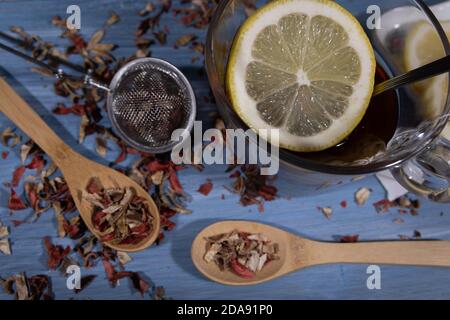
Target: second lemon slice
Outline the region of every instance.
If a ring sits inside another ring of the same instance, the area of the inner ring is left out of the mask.
[[[376,63],[372,47],[364,31],[357,20],[346,10],[332,1],[320,0],[279,0],[273,1],[261,8],[244,23],[237,35],[234,42],[227,71],[227,90],[234,108],[247,125],[256,130],[275,128],[280,129],[280,142],[281,146],[294,151],[310,152],[323,150],[337,144],[348,136],[360,122],[369,104],[373,89]]]

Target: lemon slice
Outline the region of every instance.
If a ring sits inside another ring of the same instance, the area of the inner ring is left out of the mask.
[[[407,71],[414,69],[434,61],[445,56],[445,53],[441,42],[435,30],[429,23],[423,22],[418,22],[407,35],[405,43],[404,60],[405,67]],[[422,101],[424,107],[423,112],[423,116],[429,119],[437,118],[445,108],[449,83],[447,75],[441,75],[418,83],[413,86]],[[450,38],[450,21],[440,22],[449,38]],[[441,135],[450,140],[450,121]]]
[[[234,41],[227,70],[227,90],[234,109],[247,125],[255,130],[262,129],[279,129],[280,146],[294,151],[309,152],[324,150],[337,144],[343,140],[354,130],[361,120],[369,104],[373,89],[376,63],[372,47],[364,31],[358,21],[347,11],[333,1],[319,0],[280,0],[273,1],[256,11],[241,27]],[[270,141],[270,136],[262,136]]]

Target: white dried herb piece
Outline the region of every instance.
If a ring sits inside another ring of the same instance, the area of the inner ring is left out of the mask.
[[[372,192],[372,190],[368,188],[360,188],[355,194],[355,200],[357,204],[361,206],[365,204],[369,198]]]
[[[86,134],[86,129],[90,122],[90,121],[87,115],[83,114],[81,117],[79,132],[79,141],[80,145],[84,141]]]
[[[0,252],[6,255],[10,255],[12,254],[10,245],[9,240],[10,239],[3,239],[1,240],[0,241]]]
[[[96,140],[96,150],[97,152],[100,156],[105,157],[107,152],[107,140],[102,137],[97,135]]]
[[[112,11],[111,10],[110,15],[106,22],[106,25],[109,26],[113,25],[119,22],[120,21],[120,17],[116,12]]]
[[[351,181],[354,182],[360,181],[366,178],[367,177],[363,175],[361,176],[357,176],[352,178]]]
[[[151,179],[153,184],[158,186],[161,185],[162,182],[164,177],[164,171],[160,170],[162,171],[158,171],[151,175]]]
[[[331,219],[333,213],[333,209],[330,207],[325,207],[320,209],[322,210],[321,211],[324,216],[329,220]]]
[[[17,135],[11,127],[8,127],[2,131],[1,138],[1,142],[3,146],[8,147],[8,146],[12,148],[14,147],[20,142],[21,138],[19,135]]]
[[[66,236],[66,232],[64,226],[65,219],[62,211],[61,205],[59,201],[56,201],[52,203],[52,207],[53,207],[57,224],[57,226],[58,234],[60,238],[64,238]]]
[[[207,249],[203,259],[208,263],[215,262],[222,271],[229,270],[242,277],[249,278],[253,277],[255,273],[261,271],[268,262],[279,259],[278,253],[279,251],[278,244],[270,242],[269,238],[262,234],[251,234],[235,230],[229,233],[206,238],[207,244]]]
[[[20,152],[20,156],[22,163],[25,163],[26,160],[31,151],[35,145],[33,141],[31,140],[29,140],[29,141],[21,145]]]
[[[118,251],[117,253],[117,257],[121,265],[124,265],[132,261],[133,260],[126,252]]]
[[[0,239],[4,238],[8,236],[9,236],[9,232],[7,226],[3,225],[3,224],[0,220]]]
[[[7,226],[3,225],[3,224],[0,220],[0,252],[6,255],[11,255],[11,249],[9,241],[10,240],[5,237],[9,236],[9,232]]]

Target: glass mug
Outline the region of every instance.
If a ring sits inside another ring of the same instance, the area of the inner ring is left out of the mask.
[[[283,149],[279,149],[280,175],[295,180],[296,185],[300,184],[318,187],[339,184],[352,180],[356,177],[385,170],[390,170],[398,182],[410,191],[438,202],[450,202],[450,141],[441,135],[447,124],[447,116],[450,109],[449,73],[431,79],[442,83],[441,101],[438,110],[434,110],[432,115],[425,111],[430,109],[430,101],[424,97],[431,94],[425,90],[419,91],[414,84],[399,89],[395,92],[384,93],[394,99],[396,104],[389,106],[392,110],[388,109],[384,100],[379,101],[367,123],[383,134],[383,130],[387,131],[386,116],[394,115],[395,119],[392,136],[384,146],[382,151],[367,151],[374,153],[369,156],[357,153],[372,149],[379,141],[363,140],[363,144],[357,142],[343,154],[336,155],[302,154]],[[433,10],[440,19],[450,19],[450,2],[436,1],[427,5],[421,0],[395,0],[391,1],[371,0],[363,1],[339,0],[335,1],[352,13],[365,29],[375,51],[378,65],[386,77],[399,75],[407,71],[403,59],[406,49],[405,39],[410,31],[420,22],[427,25],[441,46],[442,56],[450,54],[450,45],[441,25],[431,10],[429,5],[433,4]],[[250,129],[234,111],[226,93],[225,77],[229,54],[236,34],[243,23],[253,11],[270,1],[246,0],[221,0],[216,10],[208,31],[206,46],[206,67],[209,80],[220,113],[227,127],[233,128]],[[380,19],[378,27],[370,26],[369,19],[378,10]],[[390,99],[386,95],[376,99]]]

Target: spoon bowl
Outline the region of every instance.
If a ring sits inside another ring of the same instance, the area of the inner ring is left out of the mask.
[[[191,250],[191,255],[194,265],[203,275],[211,280],[222,284],[235,286],[254,285],[269,281],[295,271],[317,265],[342,263],[343,264],[378,264],[450,267],[450,241],[386,241],[380,242],[338,243],[320,242],[307,239],[268,225],[254,222],[242,221],[223,221],[211,225],[202,230],[194,239]],[[271,261],[266,265],[250,279],[242,278],[230,271],[221,271],[214,262],[207,263],[203,258],[207,250],[207,242],[205,238],[234,231],[235,230],[251,233],[264,234],[273,243],[279,243],[279,260]]]
[[[102,242],[108,246],[119,251],[131,252],[140,251],[150,246],[157,238],[159,234],[160,222],[159,211],[150,195],[141,186],[131,179],[123,174],[117,171],[99,164],[84,157],[71,150],[67,150],[63,153],[70,156],[70,164],[60,166],[61,170],[73,197],[75,203],[83,220],[90,231],[98,238],[100,238],[99,232],[97,231],[92,222],[92,205],[82,198],[82,194],[92,177],[97,177],[105,189],[131,187],[136,193],[136,195],[145,199],[152,218],[152,231],[146,239],[136,244],[114,244],[110,242]]]
[[[104,188],[120,188],[131,187],[136,193],[136,195],[145,198],[152,218],[152,228],[147,238],[136,244],[114,244],[110,242],[104,242],[102,243],[114,249],[121,251],[131,252],[143,250],[152,244],[157,238],[159,234],[160,224],[160,219],[158,209],[149,194],[139,185],[128,177],[111,168],[99,164],[84,157],[77,153],[61,140],[16,92],[0,77],[0,110],[36,143],[41,147],[60,169],[66,181],[80,215],[88,228],[96,237],[100,237],[99,233],[94,227],[92,221],[92,205],[82,198],[83,189],[85,190],[91,178],[98,178]]]

